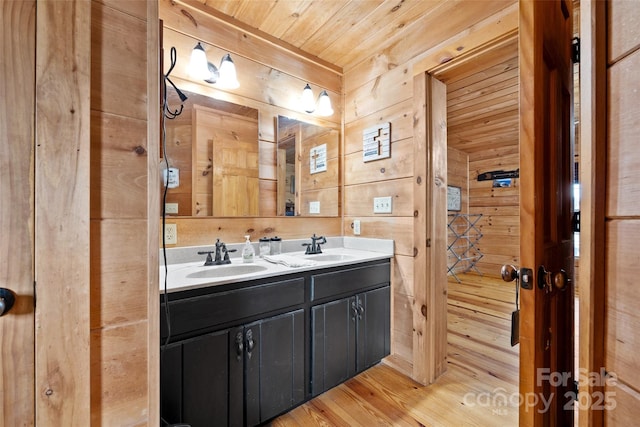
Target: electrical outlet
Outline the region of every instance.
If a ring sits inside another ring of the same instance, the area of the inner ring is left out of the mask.
[[[373,200],[373,212],[376,213],[388,213],[386,214],[392,213],[392,196],[387,196],[385,197],[375,197]]]
[[[165,213],[168,214],[178,214],[178,203],[166,203],[165,206]]]
[[[354,220],[353,223],[353,231],[354,235],[360,235],[361,233],[361,225],[360,220]]]
[[[177,244],[177,224],[165,224],[164,235],[165,239],[165,244]]]
[[[309,202],[309,213],[312,214],[319,214],[320,212],[320,202],[318,201],[311,201],[313,202]]]

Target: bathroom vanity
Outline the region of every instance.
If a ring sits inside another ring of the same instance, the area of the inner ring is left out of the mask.
[[[161,294],[161,417],[168,423],[184,422],[194,427],[215,425],[228,426],[261,424],[350,378],[380,361],[390,351],[390,259],[393,252],[376,252],[341,247],[326,250],[309,265],[290,267],[259,260],[246,273],[238,259],[229,266],[203,267],[200,262],[169,265],[168,308]],[[300,253],[291,255],[307,261],[314,258]],[[170,321],[170,335],[167,320],[167,307]]]

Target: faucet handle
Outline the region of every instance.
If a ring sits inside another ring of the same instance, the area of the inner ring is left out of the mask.
[[[204,265],[205,266],[215,265],[211,255],[215,251],[198,251],[197,253],[200,255],[207,255]]]
[[[229,257],[229,252],[235,252],[238,250],[236,249],[227,249],[225,244],[222,244],[222,251],[224,254],[223,259],[221,262],[221,264],[231,264],[231,261]]]

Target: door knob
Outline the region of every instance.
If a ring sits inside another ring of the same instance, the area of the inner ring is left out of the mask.
[[[15,302],[15,297],[14,293],[10,290],[5,288],[0,288],[0,316],[2,316],[9,312],[13,306]]]
[[[519,271],[512,265],[508,265],[506,264],[502,266],[501,271],[501,275],[502,279],[506,282],[511,282],[519,277]]]
[[[511,282],[515,280],[519,280],[522,288],[525,289],[532,289],[533,287],[532,280],[533,282],[533,274],[532,270],[524,267],[518,269],[512,265],[506,264],[501,267],[501,275],[502,279],[506,282]]]

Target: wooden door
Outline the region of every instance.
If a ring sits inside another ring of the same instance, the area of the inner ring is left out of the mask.
[[[0,0],[0,45],[3,61],[0,71],[0,162],[2,173],[0,180],[0,228],[2,235],[0,242],[0,288],[8,288],[16,294],[16,303],[8,313],[0,318],[0,425],[6,426],[21,425],[34,425],[34,299],[33,291],[34,273],[34,123],[35,97],[34,87],[35,73],[35,1]]]
[[[567,0],[551,1],[520,1],[520,98],[521,120],[520,128],[521,228],[520,248],[521,276],[525,267],[533,271],[527,276],[532,289],[521,289],[520,342],[520,392],[524,402],[520,407],[520,425],[568,426],[573,424],[572,399],[573,395],[574,337],[574,291],[572,282],[564,279],[559,273],[564,270],[569,280],[573,275],[572,191],[573,153],[573,123],[571,43],[572,33],[572,3]],[[543,267],[549,274],[542,274]]]
[[[259,162],[258,123],[256,118],[247,117],[196,105],[194,109],[194,124],[195,134],[194,157],[195,175],[203,184],[197,187],[205,188],[205,201],[200,205],[211,203],[208,215],[220,217],[229,216],[259,216]],[[196,202],[200,196],[195,197]]]

